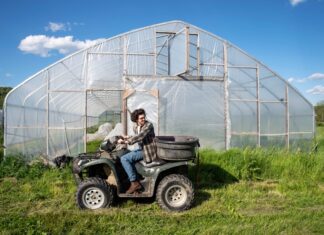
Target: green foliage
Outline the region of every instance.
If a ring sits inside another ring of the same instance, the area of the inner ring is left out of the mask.
[[[324,154],[324,126],[318,126],[317,128],[316,141],[315,141],[317,145],[317,151],[321,153],[323,156]]]
[[[0,178],[7,177],[14,177],[18,179],[22,178],[26,178],[33,179],[40,177],[48,168],[41,162],[40,161],[36,161],[29,165],[26,162],[24,156],[20,155],[16,156],[8,156],[0,162]]]
[[[87,143],[87,152],[95,152],[99,149],[100,143],[101,145],[102,140],[96,140],[88,142]]]
[[[3,105],[5,97],[7,94],[12,88],[8,87],[0,87],[0,109],[4,108],[3,107]]]
[[[3,148],[0,148],[0,162],[3,160],[4,156]]]
[[[4,108],[3,107],[3,105],[5,97],[7,94],[12,88],[8,87],[0,87],[0,109]],[[3,146],[3,127],[1,122],[0,125],[0,162],[3,158],[4,152],[3,148],[2,144]]]
[[[317,125],[322,126],[324,125],[324,100],[322,101],[317,103],[317,105],[315,105],[314,110],[315,108],[316,119]]]
[[[319,126],[317,134],[318,149],[315,153],[291,152],[274,149],[233,149],[221,152],[208,149],[200,150],[200,167],[198,171],[198,184],[196,184],[195,205],[188,211],[181,213],[168,213],[160,209],[153,199],[145,200],[118,200],[114,207],[95,211],[82,211],[77,208],[75,201],[76,188],[70,168],[56,169],[44,168],[40,165],[26,166],[22,158],[6,158],[0,165],[0,234],[324,234],[323,222],[324,218],[324,128]],[[194,180],[196,168],[192,168],[190,174]],[[98,148],[99,143],[91,142],[92,148]]]
[[[94,133],[98,130],[99,126],[100,125],[95,125],[87,128],[87,133],[90,134]]]
[[[284,150],[270,149],[264,149],[258,148],[254,149],[250,148],[243,149],[245,150],[234,149],[224,152],[220,152],[207,149],[202,150],[201,153],[203,157],[202,162],[205,164],[213,164],[225,171],[236,179],[245,180],[277,179],[294,177],[295,179],[309,177],[314,179],[320,177],[321,171],[324,171],[324,160],[320,153],[318,155],[299,152],[289,152]],[[202,175],[206,174],[204,171]]]

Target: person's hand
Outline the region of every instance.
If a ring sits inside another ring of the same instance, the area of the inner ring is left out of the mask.
[[[117,143],[120,144],[122,144],[126,142],[122,139],[118,139]]]
[[[123,134],[123,138],[125,139],[128,139],[130,137],[126,135],[125,137]]]

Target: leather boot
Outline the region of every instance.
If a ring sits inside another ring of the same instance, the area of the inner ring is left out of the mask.
[[[142,186],[141,185],[138,181],[135,181],[131,182],[131,184],[129,188],[126,192],[126,194],[131,194],[140,189],[141,189]]]

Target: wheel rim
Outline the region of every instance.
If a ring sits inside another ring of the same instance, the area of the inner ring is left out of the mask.
[[[165,195],[166,197],[166,201],[170,206],[174,207],[178,207],[184,204],[187,198],[187,193],[184,187],[183,187],[179,185],[175,185],[168,188]]]
[[[104,203],[105,199],[105,197],[104,192],[100,189],[96,187],[91,187],[84,191],[82,198],[83,203],[87,208],[92,209],[97,209],[102,207]]]

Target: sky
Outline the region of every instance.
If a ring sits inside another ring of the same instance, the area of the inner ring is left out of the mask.
[[[324,99],[324,0],[201,0],[195,1],[165,0],[161,1],[147,0],[127,0],[121,1],[101,0],[1,0],[0,8],[0,87],[6,86],[14,87],[42,69],[73,52],[92,45],[106,38],[141,27],[172,20],[181,20],[197,26],[223,38],[242,49],[250,55],[262,62],[289,82],[307,98],[311,103],[315,104]]]

